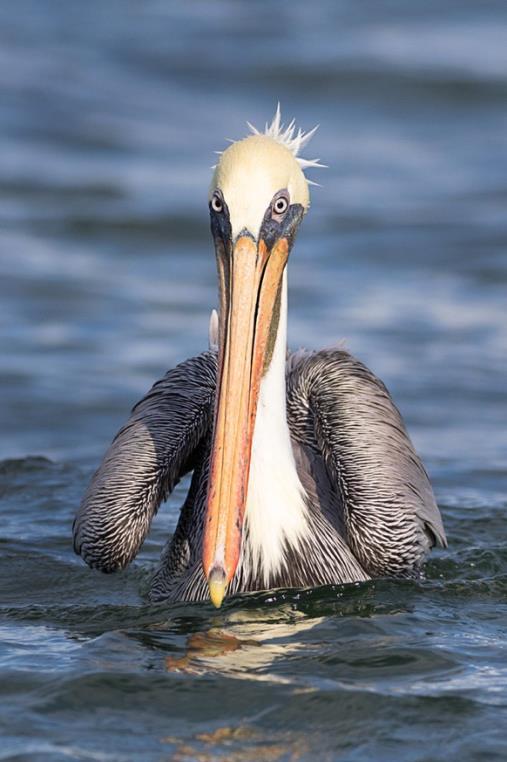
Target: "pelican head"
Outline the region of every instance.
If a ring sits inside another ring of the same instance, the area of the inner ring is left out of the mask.
[[[274,119],[262,134],[250,125],[253,134],[233,144],[221,154],[212,179],[209,198],[212,234],[215,246],[219,281],[219,363],[213,439],[203,545],[203,566],[213,603],[219,607],[238,566],[241,553],[244,515],[248,488],[252,442],[261,383],[270,366],[278,330],[283,277],[296,232],[309,204],[309,183],[302,169],[319,165],[317,160],[304,160],[297,155],[313,133],[296,132],[293,121],[287,128],[282,127],[279,107]]]

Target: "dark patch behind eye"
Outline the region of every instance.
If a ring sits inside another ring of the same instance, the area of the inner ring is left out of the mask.
[[[230,221],[230,216],[228,207],[221,193],[220,197],[223,207],[222,212],[217,212],[213,209],[210,201],[209,205],[211,228],[212,235],[215,240],[218,237],[222,239],[224,243],[230,240],[232,233],[232,229]]]
[[[268,249],[271,249],[278,238],[283,237],[287,238],[290,246],[292,245],[298,226],[304,214],[304,209],[303,205],[295,203],[290,205],[281,222],[272,217],[272,205],[271,203],[265,214],[260,231],[260,236],[266,243]]]

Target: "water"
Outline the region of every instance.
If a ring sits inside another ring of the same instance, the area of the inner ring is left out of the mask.
[[[507,524],[507,297],[507,60],[505,4],[465,2],[256,2],[24,2],[0,5],[0,353],[1,359],[0,760],[372,760],[378,761],[503,760],[507,757]],[[308,151],[330,167],[314,172],[313,203],[290,261],[290,337],[292,345],[323,346],[341,339],[388,383],[428,468],[447,527],[450,550],[433,554],[422,583],[381,581],[357,587],[271,593],[234,600],[217,613],[208,606],[148,606],[145,593],[162,544],[174,527],[186,484],[180,485],[159,515],[136,563],[124,573],[108,577],[89,571],[71,551],[71,521],[88,479],[129,408],[169,366],[205,347],[209,312],[216,300],[214,261],[207,226],[206,196],[214,150],[245,133],[245,119],[261,124],[272,115],[277,102],[305,128],[322,124]]]

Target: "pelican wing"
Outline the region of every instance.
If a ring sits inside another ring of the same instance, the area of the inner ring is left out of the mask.
[[[348,544],[363,567],[374,576],[411,576],[417,573],[428,550],[434,545],[446,546],[445,532],[427,474],[408,436],[401,416],[383,383],[364,365],[345,351],[324,350],[312,354],[298,353],[289,360],[288,377],[288,409],[293,437],[307,446],[323,459],[328,476],[339,497],[341,516],[336,516],[336,523],[343,526]]]
[[[167,373],[133,409],[130,419],[115,437],[100,466],[93,477],[74,521],[74,550],[92,567],[111,572],[124,567],[134,558],[146,536],[152,519],[162,501],[166,499],[182,476],[194,468],[200,445],[211,427],[216,380],[216,353],[209,351],[182,363]]]

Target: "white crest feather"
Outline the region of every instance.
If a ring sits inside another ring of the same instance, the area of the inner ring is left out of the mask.
[[[296,132],[296,126],[294,118],[286,127],[281,120],[281,112],[280,104],[278,102],[276,111],[272,121],[269,125],[267,122],[263,133],[258,130],[254,125],[249,122],[247,124],[252,133],[256,135],[266,135],[285,147],[293,154],[303,171],[309,168],[325,168],[326,165],[321,164],[319,159],[306,159],[299,156],[299,153],[310,140],[318,129],[319,124],[307,132],[305,132],[299,127]],[[309,181],[307,181],[311,184],[316,184]]]

